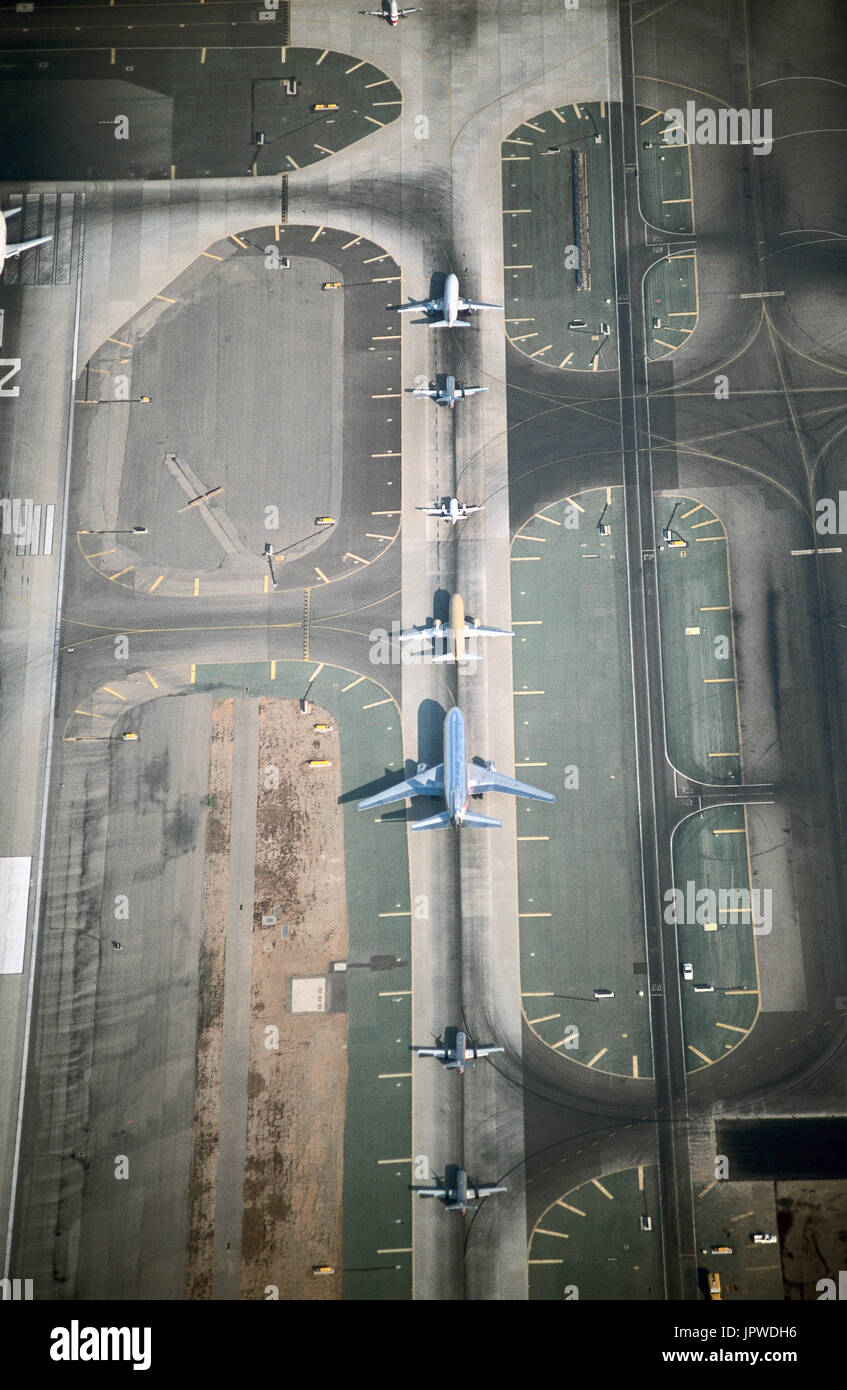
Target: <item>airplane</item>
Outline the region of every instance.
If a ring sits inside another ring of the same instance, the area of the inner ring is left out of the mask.
[[[415,508],[431,516],[446,520],[452,525],[461,520],[465,519],[471,514],[484,509],[484,504],[477,505],[461,503],[454,497],[445,497],[440,499],[439,504],[431,507],[427,506]]]
[[[394,28],[401,20],[412,14],[422,12],[420,7],[405,9],[398,9],[397,0],[383,0],[381,11],[370,11],[360,10],[359,14],[384,19]]]
[[[454,1045],[437,1048],[421,1047],[416,1049],[418,1057],[430,1057],[438,1059],[445,1069],[457,1070],[459,1075],[463,1075],[467,1065],[473,1066],[476,1059],[505,1051],[504,1047],[493,1045],[468,1045],[466,1031],[456,1029]]]
[[[468,1184],[467,1172],[463,1169],[457,1169],[455,1186],[450,1186],[418,1189],[417,1195],[421,1197],[438,1198],[444,1199],[446,1209],[460,1212],[464,1216],[470,1203],[496,1193],[503,1193],[508,1191],[507,1187],[475,1184]]]
[[[453,594],[450,599],[448,623],[445,627],[439,618],[429,627],[409,629],[400,633],[398,638],[399,642],[419,640],[433,642],[442,637],[450,642],[450,650],[431,657],[434,663],[461,663],[483,659],[481,655],[465,652],[465,643],[468,636],[497,637],[514,637],[514,632],[483,626],[476,622],[470,622],[466,619],[463,600],[459,594]]]
[[[485,828],[502,826],[500,820],[468,811],[469,798],[490,790],[551,803],[557,800],[554,795],[497,773],[493,761],[481,765],[469,762],[467,747],[467,735],[464,717],[459,707],[452,707],[445,716],[443,728],[444,763],[428,768],[420,762],[416,775],[358,803],[359,811],[422,795],[443,797],[447,809],[429,818],[411,824],[411,829],[416,831],[442,828],[451,824],[458,829],[462,824]]]
[[[21,207],[4,210],[0,219],[0,270],[6,261],[23,253],[28,250],[50,241],[54,238],[50,235],[26,241],[17,243],[8,243],[6,223],[8,218],[21,214]]]
[[[443,317],[429,323],[429,328],[465,327],[470,325],[465,321],[458,319],[458,313],[494,309],[502,309],[503,306],[464,299],[459,294],[459,283],[457,277],[453,272],[446,277],[442,296],[431,298],[424,301],[410,301],[403,305],[389,305],[389,309],[402,313],[422,311],[428,314],[441,313]]]
[[[415,388],[410,392],[417,398],[427,397],[435,400],[437,405],[453,408],[457,400],[476,394],[487,392],[489,388],[483,387],[458,387],[454,376],[449,374],[437,378],[435,388],[425,389]]]

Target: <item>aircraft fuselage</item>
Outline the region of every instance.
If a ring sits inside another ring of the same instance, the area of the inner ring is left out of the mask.
[[[466,727],[460,709],[453,707],[446,715],[443,728],[444,784],[445,803],[454,825],[458,828],[467,810],[469,802],[469,790]]]

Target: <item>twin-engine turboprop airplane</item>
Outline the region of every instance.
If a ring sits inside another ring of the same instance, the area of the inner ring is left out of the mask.
[[[557,799],[551,794],[495,772],[493,761],[480,765],[469,762],[465,721],[460,709],[454,706],[446,715],[443,728],[444,763],[428,769],[422,762],[413,777],[359,802],[359,811],[422,795],[443,797],[447,809],[431,817],[411,824],[411,829],[416,831],[442,828],[451,824],[458,829],[462,825],[488,828],[502,826],[500,820],[468,811],[470,797],[489,791],[497,791],[513,796],[552,803]]]
[[[421,7],[402,9],[398,8],[397,0],[383,0],[381,11],[359,11],[360,15],[372,16],[384,20],[394,27],[402,20],[412,14],[422,12]]]
[[[475,505],[463,503],[454,497],[442,497],[437,505],[432,506],[416,507],[428,515],[447,521],[452,524],[465,519],[471,514],[484,509],[484,504]]]
[[[449,644],[446,651],[432,656],[433,663],[459,663],[482,660],[481,654],[466,652],[466,642],[469,637],[513,637],[515,632],[483,626],[478,622],[471,622],[466,618],[463,599],[459,594],[453,594],[450,599],[448,625],[444,626],[441,620],[435,620],[433,626],[406,630],[400,633],[398,638],[400,642],[420,641],[433,643],[442,638]]]
[[[428,314],[440,314],[442,317],[429,323],[429,328],[467,327],[468,323],[458,318],[459,312],[471,312],[503,309],[501,305],[472,301],[459,296],[459,280],[453,272],[446,276],[442,295],[422,301],[411,301],[402,305],[389,305],[389,309],[402,313],[420,311]]]
[[[454,408],[456,401],[477,394],[487,392],[488,387],[463,387],[457,386],[455,377],[450,374],[438,377],[434,388],[425,389],[421,388],[415,388],[410,392],[416,397],[433,399],[437,405]]]
[[[503,1186],[469,1184],[465,1169],[458,1169],[455,1180],[455,1186],[448,1185],[444,1187],[418,1189],[417,1196],[443,1199],[447,1210],[457,1211],[464,1215],[472,1202],[497,1193],[504,1193],[509,1190]]]
[[[444,1069],[457,1071],[459,1075],[463,1075],[467,1065],[473,1066],[476,1059],[497,1053],[502,1053],[506,1050],[502,1046],[492,1045],[469,1045],[466,1032],[462,1030],[455,1030],[455,1042],[452,1046],[436,1047],[420,1047],[416,1049],[418,1056],[435,1058],[440,1061]]]

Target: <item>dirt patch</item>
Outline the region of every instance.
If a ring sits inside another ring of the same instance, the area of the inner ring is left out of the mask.
[[[186,1299],[211,1299],[212,1293],[220,1100],[221,1049],[223,1014],[225,949],[228,898],[234,720],[234,702],[230,699],[215,701],[212,708],[209,780],[209,792],[203,803],[206,815],[203,902],[204,931],[200,949],[198,1026],[191,1176],[188,1194],[191,1205],[189,1244],[185,1292]]]
[[[347,1013],[290,1013],[291,985],[293,978],[329,976],[331,962],[346,959],[348,941],[339,740],[332,716],[316,706],[305,716],[294,701],[260,700],[259,791],[253,937],[252,1027],[242,1249],[242,1297],[262,1299],[269,1284],[278,1287],[280,1299],[332,1299],[341,1297],[343,1140],[347,1073]],[[335,1276],[314,1278],[313,1265],[333,1265]],[[332,766],[309,769],[309,759],[328,759]],[[275,924],[263,927],[262,917],[277,916]],[[316,723],[329,725],[327,733],[314,730]]]
[[[847,1182],[839,1180],[817,1182],[801,1181],[777,1182],[775,1188],[784,1291],[787,1300],[815,1300],[820,1296],[815,1286],[819,1280],[826,1278],[834,1280],[837,1292],[839,1271],[847,1268]]]

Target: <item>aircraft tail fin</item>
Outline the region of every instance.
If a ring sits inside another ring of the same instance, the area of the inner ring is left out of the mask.
[[[451,325],[449,321],[445,319],[429,323],[430,328],[466,327],[470,327],[467,322],[458,319]]]
[[[485,828],[494,828],[501,827],[502,823],[499,819],[493,818],[470,812],[466,812],[463,818],[463,824],[474,827]]]
[[[446,810],[426,819],[417,822],[413,822],[411,826],[412,831],[438,829],[448,826],[452,823],[452,817],[450,812]]]

